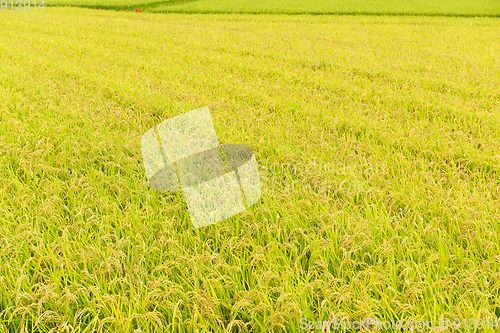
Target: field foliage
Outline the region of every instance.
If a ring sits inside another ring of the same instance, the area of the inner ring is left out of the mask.
[[[158,0],[44,0],[44,3],[48,6],[70,6],[91,8],[110,9],[114,9],[118,10],[123,9],[132,8],[149,9],[158,8],[158,9],[168,5],[179,4],[185,3],[190,0],[168,0],[164,1]]]
[[[43,12],[0,12],[0,328],[12,332],[174,331],[191,332],[298,332],[300,317],[324,321],[335,317],[428,320],[500,316],[499,234],[500,204],[500,43],[500,21],[490,18],[238,15],[159,15],[70,8],[48,8]],[[247,212],[203,229],[192,230],[183,196],[156,192],[146,185],[139,142],[143,133],[162,120],[205,105],[210,107],[220,142],[252,145],[261,166],[262,199]]]
[[[176,12],[197,13],[201,12],[224,13],[286,13],[291,14],[304,13],[327,14],[331,13],[354,14],[363,14],[424,15],[456,15],[475,16],[479,15],[494,16],[500,16],[500,2],[496,0],[442,0],[438,1],[428,0],[415,0],[411,1],[393,0],[312,0],[305,1],[301,0],[198,0],[175,5],[159,7],[155,10]]]
[[[410,1],[394,0],[312,0],[305,1],[301,0],[171,0],[165,1],[153,0],[44,0],[47,5],[62,5],[117,9],[134,7],[159,12],[212,13],[251,13],[322,14],[380,14],[403,15],[438,15],[461,16],[500,16],[500,2],[496,0],[442,0],[438,1],[428,0],[414,0]]]

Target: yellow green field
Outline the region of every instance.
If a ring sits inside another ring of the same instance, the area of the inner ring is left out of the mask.
[[[300,320],[361,319],[372,317],[384,320],[494,319],[500,316],[499,230],[500,201],[500,20],[493,18],[427,17],[423,16],[180,14],[133,13],[75,8],[47,7],[43,12],[0,11],[0,332],[303,332]],[[245,213],[202,229],[192,229],[183,195],[158,193],[147,186],[142,163],[141,136],[153,126],[171,116],[208,105],[221,142],[252,146],[259,162],[263,194],[260,201]]]
[[[260,13],[313,14],[378,14],[401,15],[426,15],[439,16],[443,15],[456,16],[500,16],[500,3],[496,0],[408,0],[404,1],[400,0],[311,0],[305,1],[299,0],[191,0],[174,2],[170,1],[155,6],[150,10],[164,12],[205,13]],[[105,1],[103,0],[47,0],[68,3],[74,1]]]
[[[137,8],[153,12],[198,13],[248,13],[261,14],[265,13],[296,14],[314,14],[319,15],[332,14],[409,15],[442,16],[459,16],[472,17],[477,16],[500,17],[500,5],[498,0],[409,0],[405,1],[399,0],[310,0],[306,1],[298,0],[167,0],[163,1],[159,0],[43,0],[49,6],[79,6],[83,7],[112,9]]]

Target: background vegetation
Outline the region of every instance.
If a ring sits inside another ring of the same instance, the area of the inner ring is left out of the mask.
[[[410,1],[392,0],[311,0],[306,1],[300,0],[169,0],[165,1],[155,0],[45,0],[45,5],[74,6],[110,9],[137,8],[155,12],[200,13],[253,13],[260,14],[264,13],[297,14],[367,14],[378,15],[382,14],[397,15],[454,16],[489,16],[496,17],[500,16],[500,5],[498,0],[442,0],[438,1],[430,0],[414,0]]]
[[[430,15],[493,16],[500,16],[500,3],[496,0],[442,0],[438,1],[428,0],[413,0],[409,1],[393,0],[312,0],[305,1],[300,0],[197,0],[171,6],[157,8],[162,11],[183,12],[188,13],[192,12],[233,13],[280,13],[295,14],[299,13],[330,14],[389,14],[396,15],[419,14]]]
[[[171,331],[194,332],[298,332],[301,316],[313,320],[378,318],[388,320],[429,320],[500,316],[499,242],[500,196],[499,114],[500,102],[500,22],[491,18],[171,14],[159,15],[71,8],[48,8],[43,12],[1,12],[0,20],[0,330],[15,332],[150,332]],[[220,141],[252,145],[261,166],[262,198],[250,211],[204,229],[192,230],[183,196],[160,193],[146,186],[139,141],[143,133],[166,118],[206,105],[210,107]]]

